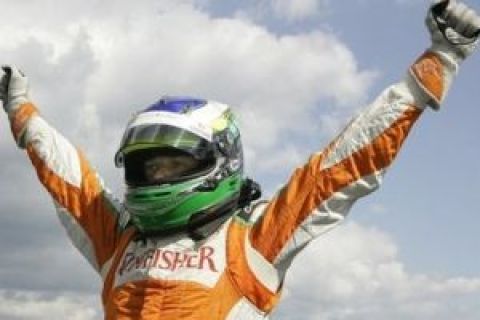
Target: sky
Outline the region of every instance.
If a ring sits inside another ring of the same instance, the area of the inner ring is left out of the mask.
[[[123,173],[113,166],[113,157],[129,116],[164,95],[189,95],[230,103],[239,117],[245,146],[247,174],[261,183],[266,197],[271,196],[285,181],[293,169],[327,144],[349,120],[389,85],[403,77],[409,65],[430,43],[423,21],[430,1],[412,0],[354,0],[344,1],[314,0],[139,0],[134,3],[124,0],[0,0],[2,19],[0,26],[0,62],[17,64],[30,77],[31,95],[46,119],[87,154],[110,188],[121,198],[123,194]],[[388,174],[381,189],[355,205],[345,223],[311,244],[294,263],[288,274],[282,301],[270,319],[282,320],[480,319],[479,201],[480,173],[478,136],[480,113],[475,96],[479,79],[480,57],[477,53],[464,64],[439,113],[427,109]],[[5,115],[0,122],[0,204],[0,319],[63,319],[88,320],[101,318],[100,280],[69,242],[56,217],[52,202],[40,186],[24,152],[15,147]],[[469,4],[480,11],[480,4],[471,0]]]

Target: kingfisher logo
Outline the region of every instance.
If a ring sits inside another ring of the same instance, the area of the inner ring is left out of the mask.
[[[215,249],[209,246],[205,246],[196,251],[177,251],[157,248],[153,248],[140,253],[136,252],[127,252],[118,271],[119,276],[121,276],[132,271],[150,269],[158,269],[167,270],[173,272],[183,269],[188,269],[207,270],[213,272],[218,273],[214,258],[215,253]]]

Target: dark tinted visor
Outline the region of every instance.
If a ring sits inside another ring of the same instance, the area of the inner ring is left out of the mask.
[[[149,148],[151,149],[136,150],[129,153],[125,156],[125,179],[128,185],[133,186],[147,186],[181,182],[195,178],[207,173],[215,166],[215,159],[212,157],[207,159],[197,160],[188,153],[181,150],[170,148]]]

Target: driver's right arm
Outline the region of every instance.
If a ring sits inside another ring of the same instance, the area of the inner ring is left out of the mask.
[[[104,275],[112,257],[122,230],[122,214],[119,206],[104,187],[102,181],[87,161],[85,156],[41,117],[36,107],[31,101],[28,95],[28,79],[15,66],[3,66],[4,74],[0,86],[0,96],[10,121],[13,135],[19,147],[26,150],[40,181],[53,198],[58,215],[73,243],[100,274]]]

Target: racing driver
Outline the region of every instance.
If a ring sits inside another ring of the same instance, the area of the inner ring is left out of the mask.
[[[260,189],[256,183],[244,176],[240,133],[234,116],[227,104],[192,98],[164,97],[138,113],[129,121],[115,157],[116,166],[123,168],[126,186],[125,201],[121,204],[114,200],[84,156],[42,118],[29,96],[27,77],[13,65],[5,65],[0,87],[0,96],[10,121],[13,135],[19,147],[26,150],[41,182],[52,197],[60,219],[72,241],[103,280],[102,300],[106,319],[218,320],[229,319],[253,320],[267,318],[279,301],[286,272],[296,255],[311,241],[342,222],[356,200],[376,190],[400,149],[411,128],[427,107],[438,110],[462,61],[471,54],[476,46],[480,20],[476,13],[461,2],[441,1],[432,5],[427,14],[426,24],[431,36],[431,45],[411,66],[403,79],[389,87],[343,130],[341,134],[322,151],[312,155],[306,163],[294,171],[289,181],[269,201],[258,201]]]

